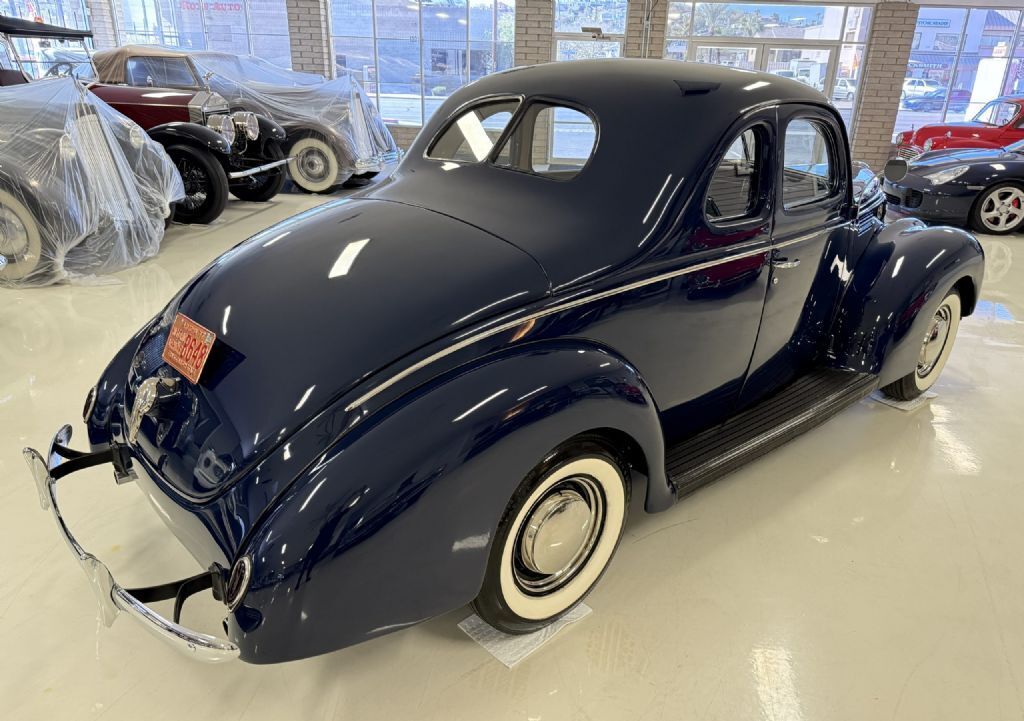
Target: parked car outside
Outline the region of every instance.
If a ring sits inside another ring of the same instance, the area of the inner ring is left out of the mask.
[[[923,112],[941,112],[945,106],[948,92],[945,88],[928,92],[919,96],[902,98],[901,107],[907,110]],[[955,112],[965,112],[971,100],[971,91],[954,89],[949,99],[948,110]]]
[[[992,234],[1006,234],[1020,231],[1024,226],[1024,139],[1004,148],[951,149],[926,152],[910,162],[905,176],[895,181],[885,181],[884,188],[890,208],[896,215],[917,217],[932,222],[952,223],[969,226],[980,232]]]
[[[839,100],[852,101],[856,95],[857,89],[857,81],[847,78],[838,78],[835,83],[832,95],[833,100]]]
[[[289,169],[295,185],[306,192],[329,193],[353,177],[368,181],[401,154],[374,105],[351,75],[326,81],[322,76],[286,70],[254,57],[207,51],[191,51],[129,44],[118,49],[97,52],[94,57],[99,79],[106,83],[148,87],[151,78],[172,76],[174,88],[207,88],[227,99],[231,110],[255,112],[275,119],[289,132],[285,152],[290,156]]]
[[[284,128],[268,118],[249,112],[231,112],[225,99],[214,92],[193,89],[191,78],[184,89],[176,87],[182,79],[167,73],[161,75],[158,67],[150,85],[145,88],[106,85],[93,82],[88,87],[96,95],[143,127],[154,139],[164,145],[183,178],[186,195],[174,208],[174,220],[184,223],[210,223],[223,213],[230,193],[246,201],[263,202],[275,196],[283,186],[287,161],[282,148],[286,138]],[[25,65],[7,79],[11,82],[27,82],[32,78],[27,69],[38,69],[44,79],[68,74],[82,80],[94,75],[85,43],[92,32],[34,23],[0,16],[0,41],[15,58],[13,39],[37,39],[52,43],[61,42],[61,48],[45,48],[46,68],[38,61]],[[67,46],[77,42],[77,48]]]
[[[961,317],[973,311],[984,274],[983,250],[971,234],[907,219],[886,226],[853,203],[854,175],[842,117],[823,94],[796,81],[726,67],[661,60],[607,59],[537,65],[489,75],[454,92],[427,123],[390,181],[292,218],[238,245],[202,272],[120,350],[85,400],[89,453],[70,452],[71,426],[59,430],[47,454],[25,450],[43,505],[94,582],[107,622],[123,611],[189,655],[269,664],[321,654],[404,628],[470,603],[491,626],[512,634],[537,631],[574,608],[603,576],[624,533],[634,472],[648,512],[663,511],[692,492],[832,416],[876,389],[905,401],[930,389],[951,352]],[[205,570],[192,578],[143,589],[125,589],[73,539],[55,490],[67,474],[98,464],[137,484]],[[226,611],[223,637],[182,627],[180,604],[196,590],[210,590]],[[558,145],[559,124],[589,129],[589,142],[568,154]],[[173,619],[162,618],[147,603],[178,597]]]
[[[997,149],[1024,139],[1024,98],[1007,96],[989,102],[977,112],[971,121],[932,124],[924,125],[914,130],[902,131],[894,134],[891,155],[911,160],[928,151],[958,148],[980,148]]]
[[[35,286],[111,272],[139,263],[157,253],[173,203],[185,195],[181,180],[166,152],[135,123],[109,107],[70,77],[46,82],[14,84],[0,88],[0,286]]]
[[[903,83],[901,95],[901,99],[920,96],[936,90],[945,90],[945,87],[936,81],[926,78],[916,78],[906,77]]]

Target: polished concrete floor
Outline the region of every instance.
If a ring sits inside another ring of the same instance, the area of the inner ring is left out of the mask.
[[[199,665],[168,649],[126,619],[101,629],[89,587],[39,503],[18,451],[26,444],[44,445],[59,424],[78,419],[82,398],[114,351],[198,269],[235,242],[324,198],[282,195],[266,207],[233,202],[222,220],[206,230],[173,226],[159,258],[112,277],[113,282],[0,293],[0,719],[91,719],[362,719],[574,721],[684,719],[811,721],[1019,719],[1024,715],[1024,478],[1019,461],[1024,433],[1024,237],[986,238],[988,275],[979,312],[962,324],[959,341],[933,400],[911,413],[864,401],[825,425],[657,516],[633,513],[620,553],[588,603],[595,611],[510,671],[456,629],[467,608],[379,640],[315,659],[272,667]],[[106,470],[94,470],[64,485],[63,501],[75,532],[125,582],[149,583],[192,572],[193,562],[171,538],[134,486],[115,487]]]

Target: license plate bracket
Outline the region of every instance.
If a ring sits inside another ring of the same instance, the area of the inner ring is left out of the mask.
[[[216,338],[216,334],[179,312],[175,317],[169,332],[162,354],[162,359],[191,382],[197,384]]]

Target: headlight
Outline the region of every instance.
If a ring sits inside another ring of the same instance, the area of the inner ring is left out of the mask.
[[[927,174],[923,176],[930,181],[932,185],[938,185],[950,182],[959,177],[968,171],[971,166],[965,165],[960,165],[954,167]]]
[[[66,161],[71,161],[78,155],[72,139],[69,135],[65,134],[61,136],[59,143],[59,151],[62,159]]]
[[[207,127],[221,134],[225,139],[229,145],[234,143],[236,133],[234,124],[230,117],[226,115],[211,115],[207,121]]]
[[[928,138],[923,145],[923,149],[926,153],[932,149],[934,142],[934,138]]]
[[[232,118],[239,131],[243,131],[249,140],[256,140],[259,136],[259,122],[254,112],[238,111],[232,114]]]
[[[903,131],[898,131],[893,134],[892,139],[892,144],[899,144],[902,142],[904,134]]]
[[[137,125],[133,125],[129,132],[129,141],[132,146],[137,149],[143,146],[146,137],[144,132],[141,127]]]

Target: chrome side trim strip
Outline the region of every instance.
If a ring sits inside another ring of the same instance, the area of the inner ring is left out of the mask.
[[[846,222],[831,227],[814,231],[772,246],[763,245],[722,258],[696,264],[586,296],[572,299],[518,318],[499,323],[489,328],[467,336],[398,372],[358,397],[345,407],[345,412],[350,412],[390,387],[436,361],[484,339],[515,328],[525,323],[596,301],[709,268],[787,247],[815,237],[824,231],[836,230],[850,224]]]

